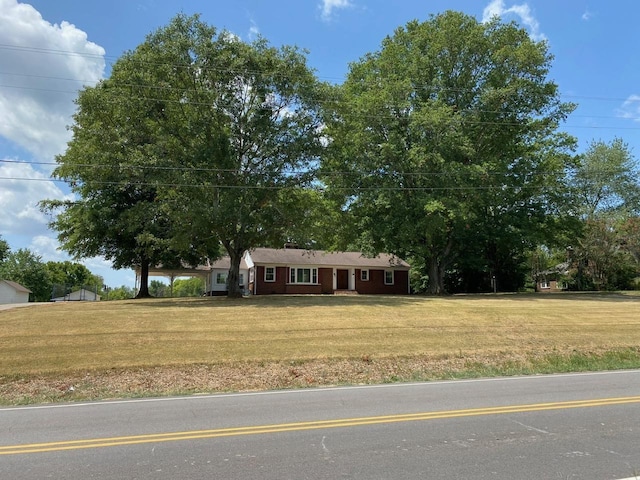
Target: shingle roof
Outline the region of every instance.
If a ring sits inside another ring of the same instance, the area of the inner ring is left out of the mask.
[[[226,255],[215,261],[211,262],[210,268],[221,269],[229,269],[231,264],[230,257]],[[243,255],[240,265],[240,269],[245,269],[245,270],[249,268]]]
[[[326,266],[345,266],[363,268],[390,268],[409,269],[410,265],[406,262],[398,257],[386,254],[380,254],[374,258],[365,257],[361,252],[329,252],[316,250],[256,248],[250,251],[251,258],[255,264],[272,265],[303,265]]]
[[[15,282],[8,280],[0,280],[7,284],[15,290],[19,292],[26,293],[32,293],[32,291],[25,287]]]

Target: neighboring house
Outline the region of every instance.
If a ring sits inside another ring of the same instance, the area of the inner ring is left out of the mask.
[[[101,297],[97,293],[83,288],[72,292],[64,296],[60,297],[52,298],[52,302],[73,301],[100,301]]]
[[[0,280],[0,304],[29,303],[29,295],[33,292],[25,287],[15,282],[7,280]]]
[[[227,283],[228,273],[231,265],[229,256],[226,256],[210,264],[210,269],[211,273],[208,277],[205,283],[205,287],[206,295],[217,296],[227,294]],[[246,258],[243,258],[240,265],[239,276],[239,285],[245,293],[249,293],[249,268],[246,261]]]
[[[556,267],[543,271],[538,274],[538,278],[536,282],[536,292],[543,293],[549,293],[560,292],[566,289],[565,283],[561,279],[568,274],[569,266],[569,262],[565,262],[554,266]]]
[[[257,248],[245,253],[244,260],[249,268],[249,291],[254,295],[273,294],[322,294],[345,293],[376,294],[409,294],[409,264],[395,256],[381,254],[373,258],[364,257],[360,252],[329,252],[290,248],[281,249]]]

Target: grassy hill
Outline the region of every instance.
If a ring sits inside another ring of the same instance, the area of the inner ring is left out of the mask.
[[[436,297],[400,296],[277,296],[230,300],[218,298],[137,300],[112,302],[45,304],[0,312],[0,403],[20,403],[79,399],[359,383],[371,383],[471,376],[640,367],[640,296],[620,294],[559,294],[555,295],[501,295]]]

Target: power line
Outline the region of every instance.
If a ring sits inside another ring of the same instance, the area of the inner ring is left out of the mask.
[[[189,172],[228,173],[247,176],[248,172],[243,172],[239,169],[227,169],[207,167],[172,166],[142,165],[94,164],[73,164],[73,168],[90,169],[100,168],[104,169],[140,171],[168,171]],[[361,175],[361,172],[349,171],[319,171],[316,169],[302,170],[287,171],[282,174],[295,176],[308,175],[318,171],[317,176],[322,178],[331,177],[340,177]],[[452,172],[431,172],[423,171],[419,172],[389,171],[386,175],[406,178],[407,177],[450,177]],[[508,178],[510,174],[517,175],[517,172],[470,172],[464,172],[477,178],[486,177],[501,177]],[[0,163],[24,165],[39,165],[60,166],[62,165],[55,162],[34,162],[6,159],[0,159]],[[556,176],[556,174],[548,171],[541,172],[528,172],[525,176],[529,178],[533,177]],[[261,172],[252,173],[259,178]]]
[[[19,50],[17,51],[50,54],[75,56],[104,59],[105,58],[122,59],[123,56],[119,57],[83,52],[35,47],[24,46],[9,44],[0,44],[0,49]],[[412,83],[413,91],[418,90],[431,90],[435,92],[470,93],[475,93],[477,89],[469,88],[450,88],[437,85],[422,83]],[[267,72],[260,70],[233,69],[210,66],[205,67],[197,66],[198,70],[223,72],[226,73],[244,73],[250,75],[268,74],[269,75],[286,75],[277,71]],[[150,62],[142,61],[129,57],[128,61],[138,65],[161,66],[165,66],[177,68],[194,68],[195,64],[164,62]],[[560,97],[570,99],[584,99],[589,100],[627,102],[629,98],[608,97],[604,96],[574,95],[564,94]],[[22,76],[46,79],[65,80],[83,83],[95,83],[97,80],[87,80],[53,77],[38,75],[4,72],[0,72],[0,74],[16,76]],[[337,79],[334,77],[328,77],[318,76],[319,79]],[[144,85],[138,85],[140,88]]]
[[[79,182],[80,183],[101,186],[142,187],[160,187],[194,189],[220,189],[243,190],[287,190],[305,188],[314,191],[322,192],[326,190],[351,192],[384,191],[485,191],[494,190],[498,191],[513,190],[520,191],[533,189],[544,190],[544,186],[520,185],[462,186],[415,187],[395,186],[376,186],[364,187],[360,186],[350,187],[310,187],[303,185],[236,185],[214,184],[198,184],[138,182],[102,181]],[[14,177],[0,177],[0,180],[17,181],[71,183],[65,180],[57,179]]]
[[[160,98],[154,97],[128,96],[127,100],[136,100],[169,104],[212,107],[212,103],[172,99]],[[469,125],[508,126],[514,127],[526,125],[526,121],[501,121],[473,120],[458,116],[453,119]],[[603,130],[605,129],[628,130],[640,130],[640,126],[636,127],[594,125],[578,125],[562,124],[562,128]],[[371,115],[359,113],[355,110],[343,116],[352,118],[386,120],[397,120],[398,116],[388,115]],[[577,115],[569,114],[568,117],[577,118],[593,118],[626,120],[639,121],[640,117],[592,116],[594,115]],[[74,92],[48,89],[33,87],[0,85],[0,87],[32,90],[37,91],[46,91],[54,93],[74,94]],[[476,110],[471,110],[470,113],[491,114],[503,114],[508,115],[518,112],[508,111]],[[388,109],[396,108],[400,110],[401,106],[387,106]],[[114,102],[122,100],[120,98],[112,98]],[[539,120],[535,116],[533,120]]]
[[[108,78],[85,80],[81,79],[64,77],[59,77],[21,73],[0,72],[0,75],[14,76],[47,80],[51,80],[75,82],[85,85],[96,84],[104,80],[111,80]],[[640,104],[640,99],[635,99],[616,97],[578,95],[560,94],[558,98],[570,100],[573,99],[580,100],[578,99],[608,102],[635,102]],[[111,88],[124,87],[142,89],[173,91],[183,91],[184,89],[180,87],[175,87],[168,85],[155,85],[131,83],[119,83]],[[435,93],[442,92],[465,93],[478,93],[473,89],[467,89],[449,88],[440,86],[423,84],[422,86],[419,84],[414,86],[426,90],[431,90]],[[23,85],[0,85],[0,87],[6,88],[27,89],[34,89]],[[79,90],[73,90],[65,91],[42,89],[38,90],[60,93],[77,94]],[[171,99],[158,99],[149,97],[148,99],[158,101],[162,100],[166,101]],[[336,100],[321,101],[321,103],[332,103],[337,102]],[[239,73],[252,73],[243,71]],[[265,72],[253,72],[256,74]],[[224,69],[217,69],[223,72]],[[234,71],[228,71],[230,74]]]
[[[0,44],[0,49],[13,50],[29,53],[36,53],[67,56],[75,56],[93,58],[101,59],[110,58],[105,55],[96,53],[82,52],[66,50],[45,48],[39,47],[15,45],[16,44]]]

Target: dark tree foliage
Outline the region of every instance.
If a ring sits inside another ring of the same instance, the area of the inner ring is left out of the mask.
[[[421,271],[416,283],[430,293],[443,293],[447,289],[480,291],[489,289],[494,276],[501,291],[515,289],[524,282],[521,267],[526,251],[543,241],[550,241],[561,224],[553,215],[556,203],[562,198],[566,168],[572,164],[573,139],[559,132],[558,127],[574,107],[561,101],[557,86],[548,77],[552,57],[545,42],[533,42],[522,28],[495,20],[485,24],[461,13],[447,12],[420,23],[414,20],[383,41],[381,49],[352,64],[346,82],[336,89],[336,102],[327,106],[326,133],[331,143],[322,169],[330,198],[340,199],[345,216],[351,220],[351,237],[355,245],[372,254],[383,251],[407,258]]]

